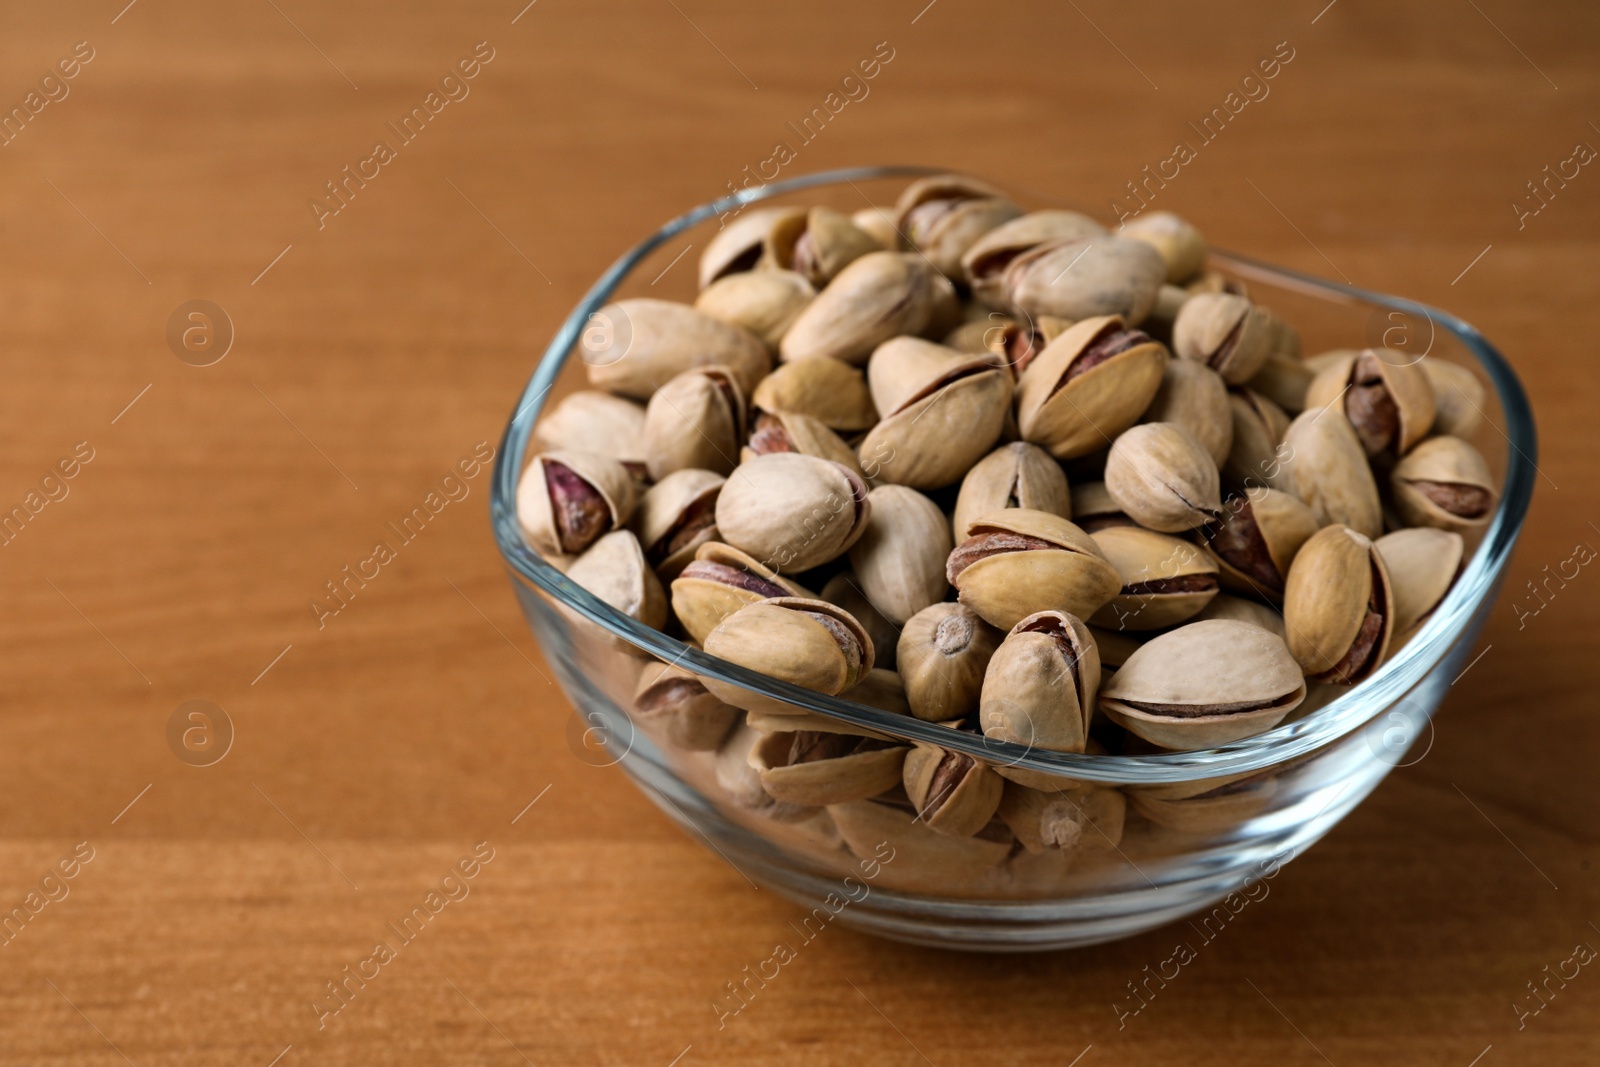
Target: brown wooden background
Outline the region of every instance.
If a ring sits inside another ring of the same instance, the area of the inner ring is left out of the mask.
[[[81,40],[95,56],[0,154],[0,506],[9,511],[81,440],[95,456],[0,552],[0,912],[21,904],[78,841],[95,855],[0,953],[0,1061],[21,1064],[583,1063],[1048,1064],[1581,1064],[1600,1058],[1600,973],[1586,967],[1519,1031],[1515,1004],[1582,941],[1600,947],[1596,850],[1600,577],[1586,569],[1520,625],[1510,601],[1600,533],[1597,253],[1600,249],[1600,174],[1587,166],[1521,229],[1510,203],[1582,141],[1600,146],[1600,8],[1496,1],[992,4],[967,0],[761,5],[718,0],[359,3],[7,2],[0,37],[0,104],[13,108]],[[541,677],[486,527],[484,475],[321,631],[307,604],[482,440],[495,441],[536,352],[589,280],[647,228],[724,188],[885,40],[895,57],[787,171],[886,161],[948,164],[1104,205],[1285,40],[1296,58],[1161,197],[1231,248],[1456,309],[1500,343],[1524,374],[1540,419],[1543,479],[1482,660],[1451,696],[1426,759],[1400,771],[1120,1032],[1111,1005],[1176,939],[1170,930],[1086,951],[1024,959],[950,956],[831,930],[721,1032],[707,1004],[743,966],[765,957],[798,909],[745,881],[667,823],[613,771],[589,768],[568,750],[566,703]],[[320,1032],[310,1004],[480,840],[496,850],[471,887]],[[306,203],[482,40],[495,59],[320,231]],[[222,362],[194,368],[168,350],[167,318],[192,298],[224,307],[238,335]],[[237,736],[221,763],[187,767],[167,746],[173,709],[196,698],[225,707]]]

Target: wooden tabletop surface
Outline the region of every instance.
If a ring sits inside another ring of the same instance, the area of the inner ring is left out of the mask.
[[[1600,1060],[1600,971],[1568,961],[1599,941],[1599,577],[1585,569],[1536,601],[1526,587],[1600,539],[1599,372],[1600,174],[1571,160],[1600,147],[1600,8],[1484,0],[987,5],[968,0],[753,5],[724,0],[386,2],[74,0],[6,6],[0,54],[0,273],[0,510],[26,509],[0,545],[0,911],[26,910],[0,947],[0,1060],[7,1064],[1043,1064],[1585,1064]],[[1158,194],[1227,248],[1454,309],[1500,344],[1524,377],[1540,421],[1540,480],[1527,528],[1469,678],[1450,692],[1425,758],[1400,770],[1139,1014],[1117,1025],[1127,983],[1171,953],[1175,932],[1035,958],[956,956],[832,930],[722,1029],[709,1005],[743,966],[767,956],[798,908],[742,878],[656,812],[616,770],[589,767],[568,746],[569,711],[518,613],[486,523],[487,475],[476,475],[338,614],[319,619],[309,605],[502,426],[541,346],[584,288],[633,239],[769,160],[779,140],[796,149],[785,173],[872,162],[936,163],[996,176],[1103,211],[1212,109],[1254,85],[1255,98]],[[462,860],[476,875],[336,1016],[313,1005]],[[178,759],[189,700],[222,708],[232,746],[210,767]],[[789,131],[866,58],[892,56],[808,144]],[[444,99],[411,141],[388,130],[435,92]],[[1260,61],[1288,52],[1271,83],[1243,83]],[[1548,166],[1577,176],[1529,191]]]

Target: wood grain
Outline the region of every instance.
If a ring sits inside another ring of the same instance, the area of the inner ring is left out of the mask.
[[[95,855],[0,951],[0,1061],[22,1064],[400,1063],[811,1064],[1580,1064],[1600,1058],[1600,979],[1584,969],[1519,1030],[1515,1005],[1581,941],[1600,946],[1596,856],[1600,579],[1588,571],[1535,602],[1525,585],[1600,536],[1594,269],[1600,232],[1600,176],[1585,168],[1520,225],[1511,203],[1595,129],[1600,9],[1580,4],[1133,4],[820,3],[759,9],[727,0],[340,5],[99,1],[9,6],[0,46],[0,105],[18,104],[82,40],[95,55],[0,151],[0,511],[19,503],[82,441],[94,458],[1,548],[0,911],[20,904],[80,841]],[[722,1029],[708,1003],[783,936],[797,908],[747,883],[656,813],[616,772],[586,767],[565,743],[568,712],[517,613],[487,528],[482,475],[320,630],[307,604],[503,424],[537,351],[582,290],[631,240],[756,165],[882,41],[895,57],[787,166],[787,173],[870,162],[942,162],[1102,211],[1284,41],[1295,58],[1158,196],[1231,249],[1455,309],[1499,343],[1523,373],[1541,423],[1540,490],[1480,660],[1450,695],[1426,759],[1402,769],[1121,1029],[1112,1003],[1173,949],[1175,931],[1043,958],[953,957],[830,929]],[[323,1028],[312,1004],[482,841],[495,858]],[[308,205],[485,40],[494,58],[334,215],[318,219]],[[178,761],[165,739],[174,708],[197,698],[225,707],[237,732],[226,758],[204,769]],[[167,347],[168,317],[193,298],[225,308],[237,340],[216,365],[188,366]]]

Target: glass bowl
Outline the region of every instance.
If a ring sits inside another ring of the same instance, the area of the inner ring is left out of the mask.
[[[807,929],[835,919],[888,938],[947,947],[994,950],[1042,950],[1119,939],[1207,909],[1203,928],[1223,923],[1287,862],[1315,842],[1369,794],[1392,768],[1421,758],[1432,739],[1431,716],[1465,669],[1525,517],[1536,469],[1534,424],[1524,391],[1507,362],[1472,326],[1443,311],[1212,250],[1210,263],[1298,327],[1308,351],[1381,345],[1472,367],[1490,386],[1475,440],[1501,483],[1500,501],[1490,523],[1471,538],[1456,584],[1422,627],[1367,680],[1354,687],[1319,686],[1286,723],[1257,736],[1208,750],[1140,755],[1091,755],[1042,751],[989,739],[798,688],[734,666],[626,616],[574,583],[525,544],[516,518],[516,491],[537,419],[550,396],[582,381],[582,364],[569,359],[593,313],[615,296],[646,295],[694,300],[694,247],[701,247],[726,219],[755,201],[824,202],[846,211],[892,202],[899,183],[939,171],[913,167],[876,167],[818,173],[755,187],[693,209],[647,237],[609,268],[567,317],[532,375],[503,437],[492,486],[491,521],[520,605],[578,716],[567,731],[572,750],[592,765],[617,764],[657,806],[747,878],[813,910]],[[662,735],[633,705],[641,673],[656,661],[877,735],[952,748],[1058,793],[1085,815],[1077,845],[1034,852],[996,832],[958,840],[929,831],[904,807],[872,800],[816,809],[776,803],[762,793],[743,759],[753,731],[740,722],[717,751],[690,751]]]

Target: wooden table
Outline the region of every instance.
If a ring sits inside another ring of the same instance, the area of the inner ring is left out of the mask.
[[[1600,537],[1596,428],[1600,176],[1585,169],[1519,220],[1526,183],[1600,138],[1600,11],[1583,4],[1307,2],[1212,5],[815,2],[762,12],[730,0],[421,4],[97,2],[9,6],[0,105],[24,107],[0,150],[0,508],[39,503],[0,548],[5,709],[0,719],[0,910],[39,905],[0,948],[0,1059],[9,1064],[735,1063],[882,1064],[1581,1064],[1600,1057],[1600,974],[1584,969],[1520,1027],[1516,1006],[1582,942],[1600,947],[1596,854],[1600,579],[1586,569],[1529,616],[1526,583]],[[1469,680],[1451,694],[1427,757],[1393,777],[1122,1030],[1111,1005],[1176,939],[1169,930],[1090,950],[1022,959],[954,956],[832,931],[720,1031],[709,1003],[742,966],[766,956],[797,908],[750,885],[662,818],[619,775],[576,759],[566,740],[569,712],[518,615],[485,521],[486,476],[479,474],[333,616],[309,607],[502,425],[537,352],[583,288],[636,236],[742,176],[874,51],[893,55],[786,170],[872,162],[935,162],[995,175],[1104,210],[1275,50],[1294,58],[1158,196],[1236,250],[1459,310],[1500,343],[1522,372],[1541,420],[1541,479],[1527,531]],[[481,842],[490,862],[334,1016],[312,1006]],[[218,763],[186,766],[169,746],[168,727],[188,700],[225,708],[235,737]],[[437,91],[452,93],[409,142],[390,129]],[[187,319],[194,299],[220,307],[235,336],[221,360],[222,318]],[[440,83],[464,59],[475,76]]]

